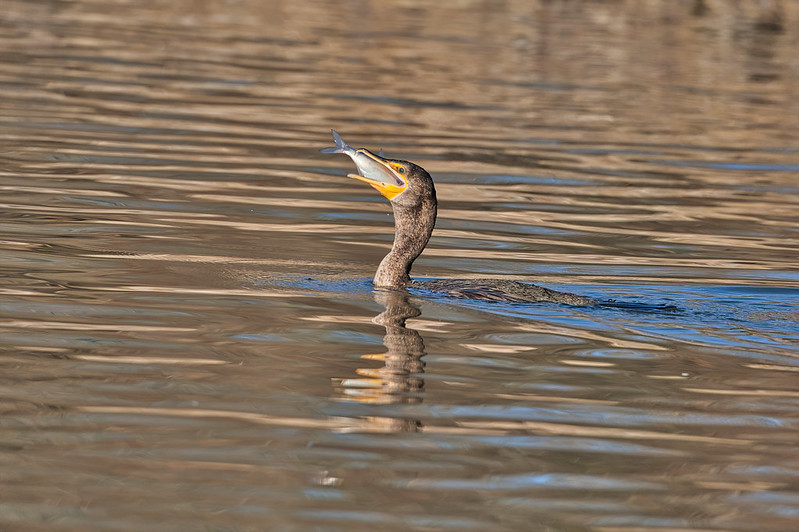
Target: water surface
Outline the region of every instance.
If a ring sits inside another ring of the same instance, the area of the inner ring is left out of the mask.
[[[695,530],[784,531],[799,524],[799,271],[796,266],[799,235],[799,68],[799,10],[792,2],[426,2],[232,1],[125,2],[5,0],[0,18],[0,117],[2,414],[0,528],[11,530]],[[438,229],[413,271],[418,277],[510,278],[627,304],[627,308],[476,302],[373,290],[369,279],[394,237],[389,205],[372,189],[347,177],[349,159],[317,153],[331,142],[330,127],[351,143],[415,161],[435,176],[440,204]]]

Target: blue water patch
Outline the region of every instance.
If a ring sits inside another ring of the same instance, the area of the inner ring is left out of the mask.
[[[273,343],[290,343],[296,341],[294,337],[294,333],[286,334],[261,334],[248,333],[244,334],[237,334],[232,337],[245,340]]]
[[[315,215],[314,218],[321,221],[330,220],[343,220],[373,222],[378,222],[391,221],[390,216],[386,213],[378,213],[362,212],[349,211],[345,212],[323,212]]]
[[[279,287],[307,290],[311,292],[319,292],[357,294],[371,294],[374,289],[371,278],[327,278],[304,276],[288,276],[278,279],[270,279],[269,284]]]
[[[677,456],[684,454],[679,451],[663,449],[632,443],[588,437],[578,439],[570,437],[549,436],[507,435],[497,436],[476,436],[473,441],[496,448],[531,449],[545,449],[566,452],[590,452],[629,455]]]
[[[521,245],[517,242],[500,241],[495,239],[483,239],[460,237],[437,237],[435,243],[437,247],[462,250],[463,249],[484,249],[495,250],[499,249],[506,250],[518,249]]]
[[[677,160],[667,161],[669,160],[660,160],[647,162],[675,166],[701,168],[707,168],[742,171],[758,171],[799,172],[799,164],[783,164],[761,163],[735,163],[713,162],[699,161]]]
[[[606,148],[571,148],[564,151],[567,153],[585,155],[616,155],[639,156],[655,156],[660,155],[660,152],[638,149]]]
[[[546,227],[538,225],[527,225],[514,222],[481,221],[469,220],[461,220],[449,218],[438,220],[438,229],[460,229],[467,230],[473,233],[477,232],[489,234],[492,232],[499,233],[515,234],[560,235],[575,235],[577,232],[573,230]],[[438,243],[442,238],[434,235],[434,242]]]
[[[351,330],[321,331],[318,329],[294,329],[284,334],[269,334],[247,333],[234,335],[233,338],[252,341],[270,343],[293,343],[297,341],[297,337],[305,337],[313,340],[313,343],[328,344],[347,344],[370,345],[380,345],[382,340],[382,336],[356,332]]]
[[[435,178],[436,182],[444,183],[463,184],[498,185],[531,184],[565,186],[590,186],[598,184],[595,180],[581,179],[568,179],[549,176],[529,175],[493,174],[443,173],[436,173]]]
[[[578,474],[552,473],[524,473],[515,475],[496,475],[473,479],[461,479],[457,478],[443,479],[416,479],[404,486],[402,480],[391,480],[390,484],[416,489],[455,490],[486,490],[493,491],[500,490],[504,491],[537,489],[588,490],[613,491],[618,490],[640,490],[665,489],[665,485],[653,482],[618,479]]]

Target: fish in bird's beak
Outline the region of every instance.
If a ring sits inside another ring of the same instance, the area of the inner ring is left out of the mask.
[[[348,177],[364,181],[379,191],[384,197],[391,200],[406,190],[408,184],[406,176],[407,168],[400,162],[387,159],[381,156],[377,155],[365,149],[355,149],[345,143],[341,137],[335,130],[331,130],[337,146],[322,149],[321,153],[342,153],[348,155],[356,165],[359,174],[348,174]]]

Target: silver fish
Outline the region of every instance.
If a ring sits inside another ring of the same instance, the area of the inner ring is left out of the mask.
[[[335,130],[331,130],[336,146],[322,149],[321,153],[341,153],[347,155],[352,159],[356,166],[358,171],[358,175],[348,174],[348,176],[357,179],[363,177],[362,181],[370,182],[371,181],[404,188],[407,186],[407,181],[392,168],[390,160],[382,156],[382,149],[381,155],[377,155],[364,148],[355,149],[344,142],[342,138]]]

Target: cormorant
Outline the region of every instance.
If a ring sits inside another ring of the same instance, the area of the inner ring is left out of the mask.
[[[437,212],[437,200],[433,180],[427,171],[412,162],[385,158],[365,149],[355,149],[346,144],[336,130],[331,130],[337,146],[323,149],[322,153],[344,153],[353,159],[359,173],[347,176],[369,183],[391,202],[395,220],[395,237],[391,251],[382,260],[374,277],[374,287],[393,289],[417,288],[472,299],[520,302],[555,302],[576,305],[587,305],[595,303],[593,299],[569,293],[560,292],[529,284],[511,280],[493,279],[463,279],[411,280],[410,275],[411,265],[422,252],[431,237],[435,224]]]

